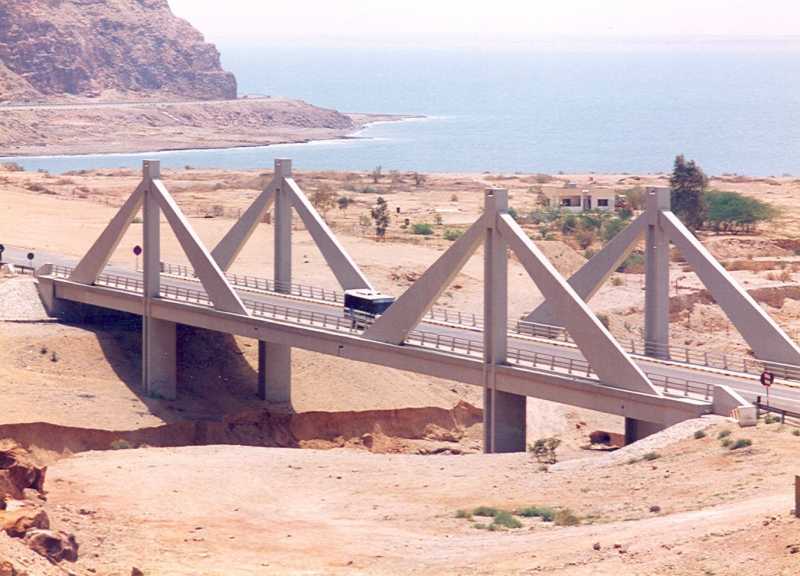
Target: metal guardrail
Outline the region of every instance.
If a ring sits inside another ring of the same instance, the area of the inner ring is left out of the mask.
[[[756,408],[756,419],[758,420],[761,412],[777,414],[780,415],[780,420],[782,424],[785,423],[787,417],[796,420],[800,421],[800,412],[797,412],[776,407],[765,404],[761,401],[762,397],[758,395],[754,404]]]
[[[361,333],[365,322],[355,322],[344,314],[338,315],[243,299],[243,304],[253,315],[326,329],[354,334]],[[511,347],[507,351],[507,360],[509,364],[561,373],[597,382],[599,378],[585,359],[540,352],[533,352]],[[406,340],[407,344],[475,357],[484,355],[482,341],[422,330],[411,331]],[[707,400],[712,397],[714,386],[704,383],[646,373],[651,382],[669,395],[688,397],[692,395],[701,396]],[[209,306],[214,306],[205,292],[177,286],[165,285],[160,288],[160,296],[165,299]],[[94,284],[139,294],[143,294],[143,280],[136,278],[112,274],[100,274]],[[53,276],[69,277],[73,268],[57,265],[53,267]]]

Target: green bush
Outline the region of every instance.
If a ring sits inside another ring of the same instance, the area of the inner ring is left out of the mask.
[[[605,223],[603,227],[602,234],[604,241],[608,242],[614,238],[617,234],[627,227],[628,223],[620,218],[613,218]]]
[[[417,223],[412,226],[412,233],[416,235],[422,235],[426,236],[431,235],[434,233],[433,227],[427,223]]]
[[[694,437],[696,439],[701,439],[706,437],[706,435],[705,431],[701,430],[697,430],[696,432],[695,430]]]
[[[757,199],[745,196],[737,192],[712,190],[705,193],[705,200],[708,210],[705,222],[705,227],[718,231],[728,232],[751,231],[759,222],[771,220],[779,213],[774,207]]]
[[[569,213],[563,219],[561,223],[561,232],[566,235],[569,235],[575,232],[578,226],[578,221],[574,214]]]
[[[463,231],[454,229],[446,229],[443,235],[444,239],[450,241],[455,241],[463,235]]]
[[[552,522],[556,512],[550,507],[530,506],[516,511],[517,515],[524,517],[536,517],[541,518],[545,522]]]
[[[457,518],[472,519],[472,515],[468,510],[460,509],[456,511],[455,517]]]
[[[729,437],[726,437],[721,440],[721,446],[724,448],[728,448],[733,444],[733,440]]]
[[[718,433],[717,438],[720,439],[720,440],[729,436],[730,436],[731,432],[730,430],[722,430]]]
[[[644,267],[644,255],[638,252],[632,252],[618,268],[617,271],[622,273],[627,272],[635,273],[643,271]]]
[[[796,436],[800,436],[800,429],[796,429],[792,431],[792,435]]]
[[[494,518],[492,525],[497,526],[501,526],[505,528],[516,529],[522,527],[522,524],[518,519],[513,517],[510,512],[504,511],[498,511]]]
[[[110,445],[111,450],[116,450],[131,449],[135,447],[128,441],[124,439],[116,439]]]
[[[509,207],[508,209],[508,213],[515,221],[519,222],[519,215],[518,211],[514,208],[513,207]]]
[[[743,448],[752,446],[752,441],[750,439],[740,438],[733,443],[730,447],[730,450],[737,450]]]
[[[472,511],[472,515],[476,516],[489,517],[494,517],[501,511],[495,507],[483,506],[479,506]]]

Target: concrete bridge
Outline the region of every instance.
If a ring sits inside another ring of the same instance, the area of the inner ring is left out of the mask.
[[[213,250],[206,249],[161,180],[158,162],[144,162],[143,180],[80,262],[73,264],[55,255],[37,271],[40,294],[54,313],[77,302],[143,316],[143,390],[150,395],[170,398],[176,395],[176,325],[183,324],[259,340],[259,397],[272,402],[291,404],[291,348],[296,348],[411,371],[479,386],[484,390],[484,449],[488,452],[525,451],[525,404],[528,396],[624,416],[628,442],[680,421],[711,413],[752,421],[754,409],[747,399],[756,387],[753,376],[767,367],[781,377],[800,380],[800,350],[669,211],[669,190],[648,190],[647,209],[568,280],[560,275],[509,214],[505,190],[487,190],[483,215],[383,314],[361,328],[343,315],[341,293],[291,283],[291,209],[296,211],[344,290],[373,287],[313,207],[292,177],[291,160],[276,160],[274,178]],[[715,358],[670,346],[668,321],[669,241],[675,244],[749,343],[757,358]],[[646,239],[646,340],[620,344],[585,304],[644,235]],[[484,307],[482,316],[435,309],[435,301],[481,244],[484,248]],[[273,204],[275,265],[272,279],[225,274],[260,221]],[[546,300],[523,321],[509,323],[507,316],[507,251],[512,250]],[[105,267],[125,232],[140,210],[143,214],[143,272]],[[175,234],[192,267],[166,265],[160,258],[160,218],[162,213]]]

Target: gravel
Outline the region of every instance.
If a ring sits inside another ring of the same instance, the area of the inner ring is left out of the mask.
[[[26,276],[11,276],[6,278],[0,277],[0,321],[23,322],[38,322],[51,320],[46,311],[39,297],[37,287],[34,279]]]

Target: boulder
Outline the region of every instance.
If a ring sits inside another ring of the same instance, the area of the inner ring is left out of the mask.
[[[29,506],[24,506],[13,510],[5,510],[0,512],[0,528],[12,537],[21,538],[25,536],[28,531],[35,528],[40,529],[49,529],[50,525],[48,515],[44,510]]]
[[[32,550],[56,563],[63,561],[75,562],[78,558],[78,550],[79,546],[74,536],[60,531],[53,531],[45,529],[33,529],[28,531],[25,537],[25,542]]]

